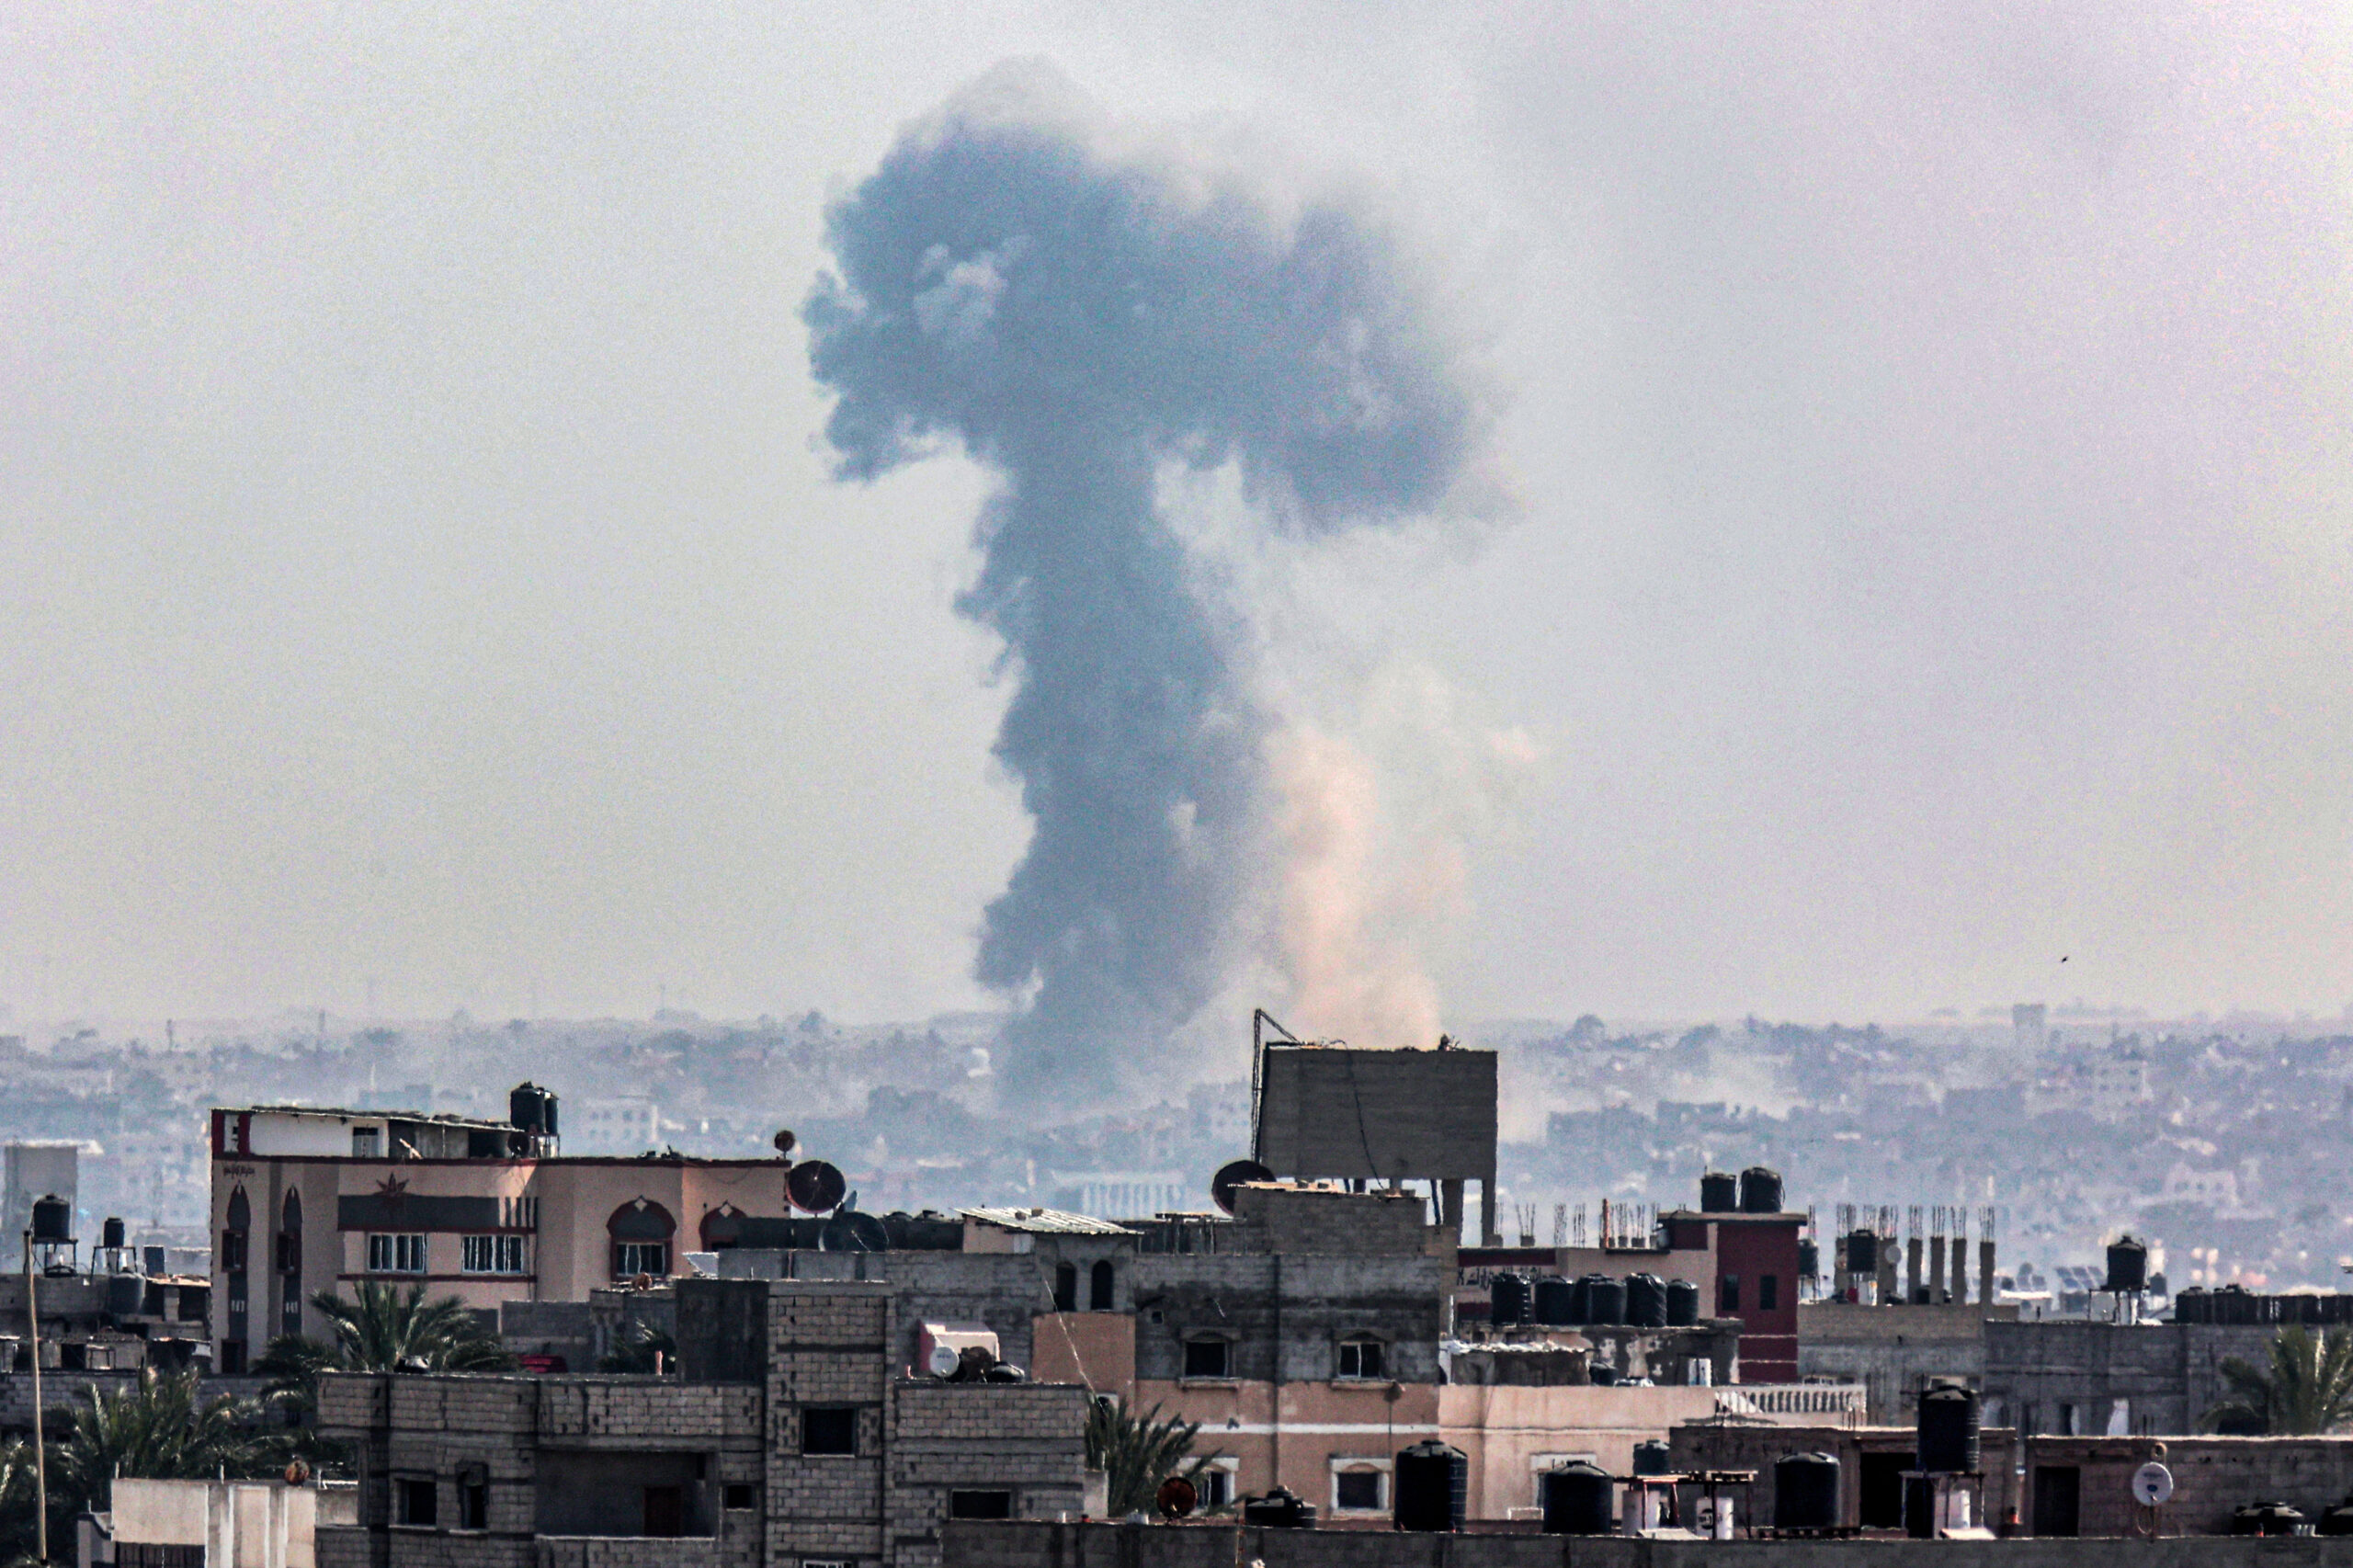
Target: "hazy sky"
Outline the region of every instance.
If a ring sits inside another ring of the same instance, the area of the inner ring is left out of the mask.
[[[855,487],[831,481],[800,308],[824,257],[823,215],[915,119],[1006,57],[1044,56],[1110,115],[1300,192],[1349,183],[1415,236],[1503,406],[1490,471],[1518,504],[1261,562],[1267,668],[1358,746],[1403,861],[1432,834],[1460,849],[1460,874],[1409,933],[1449,1015],[1758,1013],[1849,1022],[2028,999],[2336,1010],[2353,1002],[2352,23],[2341,6],[2067,6],[708,7],[11,8],[0,24],[0,997],[17,1009],[190,1016],[290,1006],[410,1013],[644,1013],[654,1005],[900,1018],[975,1003],[973,937],[1029,828],[988,748],[1006,696],[988,633],[953,612],[987,475],[952,457]],[[1512,737],[1506,778],[1461,760],[1493,735]]]

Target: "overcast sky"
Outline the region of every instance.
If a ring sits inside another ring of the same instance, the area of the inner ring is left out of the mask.
[[[1447,1016],[1760,1014],[1853,1023],[2040,998],[2182,1010],[2353,1004],[2353,12],[2283,6],[1835,6],[657,7],[11,8],[0,25],[0,1000],[32,1014],[211,1015],[286,1006],[410,1014],[644,1014],[654,1006],[901,1018],[985,1001],[969,976],[979,919],[1027,841],[1017,794],[987,750],[1006,699],[989,634],[953,612],[988,475],[951,456],[858,487],[832,482],[799,308],[822,266],[824,205],[870,171],[904,126],[1006,57],[1042,56],[1138,134],[1188,139],[1282,190],[1353,183],[1412,235],[1480,350],[1500,417],[1490,467],[1518,506],[1340,541],[1283,565],[1268,665],[1361,742],[1402,834],[1430,832],[1430,794],[1482,793],[1458,823],[1463,881],[1414,936]],[[1462,734],[1514,736],[1511,779],[1464,778],[1430,734],[1370,711],[1404,689]]]

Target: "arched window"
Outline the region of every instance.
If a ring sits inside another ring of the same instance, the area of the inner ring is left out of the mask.
[[[251,1229],[251,1207],[243,1186],[239,1186],[233,1191],[227,1208],[220,1266],[224,1272],[242,1273],[247,1267],[247,1238]]]
[[[1077,1273],[1075,1266],[1066,1261],[1055,1265],[1052,1305],[1057,1312],[1069,1312],[1076,1310]]]
[[[1089,1309],[1094,1312],[1109,1312],[1114,1310],[1114,1296],[1115,1278],[1113,1265],[1108,1260],[1097,1260],[1091,1268]]]
[[[702,1251],[714,1251],[733,1248],[740,1245],[743,1212],[731,1202],[705,1211],[699,1226]]]
[[[660,1278],[669,1275],[671,1244],[676,1230],[676,1221],[665,1208],[641,1196],[617,1209],[608,1221],[615,1279],[628,1279],[642,1274]]]
[[[280,1333],[291,1335],[301,1333],[301,1207],[298,1189],[289,1188],[281,1206],[280,1227],[277,1242],[277,1267],[280,1276]]]

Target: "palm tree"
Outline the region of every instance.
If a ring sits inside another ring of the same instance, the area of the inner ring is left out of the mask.
[[[2311,1435],[2326,1433],[2353,1419],[2353,1332],[2323,1332],[2316,1335],[2301,1324],[2284,1328],[2270,1345],[2268,1369],[2259,1369],[2240,1358],[2225,1358],[2218,1369],[2230,1395],[2206,1412],[2202,1423],[2209,1430],[2270,1435]]]
[[[1190,1451],[1199,1426],[1173,1416],[1163,1420],[1159,1404],[1140,1417],[1117,1401],[1106,1398],[1094,1402],[1086,1431],[1086,1466],[1107,1474],[1108,1513],[1114,1519],[1152,1509],[1159,1486],[1171,1476],[1181,1475],[1195,1484],[1213,1456],[1193,1456]]]
[[[312,1305],[331,1322],[334,1338],[330,1362],[318,1362],[310,1351],[289,1346],[289,1358],[312,1358],[311,1376],[328,1367],[347,1370],[499,1371],[511,1369],[516,1363],[496,1336],[457,1296],[448,1296],[427,1301],[421,1283],[404,1291],[371,1281],[360,1281],[351,1301],[324,1289],[311,1297]],[[271,1345],[273,1354],[285,1338]]]
[[[30,1442],[17,1441],[0,1449],[0,1561],[13,1567],[36,1561],[38,1536],[36,1526],[38,1501],[35,1452]]]
[[[631,1322],[615,1337],[611,1351],[597,1361],[597,1369],[601,1372],[645,1374],[677,1370],[677,1350],[672,1334],[642,1319]]]
[[[244,1478],[272,1473],[286,1463],[286,1443],[262,1431],[258,1405],[226,1394],[203,1399],[197,1371],[163,1373],[143,1369],[137,1382],[110,1394],[95,1385],[84,1391],[81,1402],[61,1414],[62,1426],[49,1462],[52,1547],[60,1539],[57,1514],[69,1521],[81,1511],[108,1509],[113,1479],[199,1479],[224,1475]]]

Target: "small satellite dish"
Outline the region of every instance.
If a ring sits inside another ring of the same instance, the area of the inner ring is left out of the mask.
[[[840,1206],[847,1192],[846,1179],[836,1167],[825,1161],[806,1161],[792,1166],[786,1176],[786,1194],[795,1207],[811,1213],[827,1212]]]
[[[928,1358],[927,1369],[932,1376],[943,1379],[952,1376],[961,1366],[961,1357],[959,1348],[944,1344],[934,1344]]]
[[[772,1144],[779,1154],[789,1157],[797,1142],[794,1132],[788,1128],[776,1132],[772,1140]]]
[[[1188,1517],[1195,1510],[1199,1500],[1197,1489],[1189,1480],[1180,1475],[1172,1475],[1164,1481],[1156,1490],[1154,1499],[1157,1509],[1166,1518],[1181,1518]]]
[[[310,1469],[305,1461],[298,1458],[289,1462],[283,1473],[287,1485],[299,1487],[307,1483],[311,1473]]]
[[[2136,1500],[2145,1506],[2158,1506],[2167,1502],[2173,1494],[2175,1487],[2174,1480],[2166,1467],[2160,1463],[2151,1462],[2141,1466],[2131,1477],[2131,1489]]]
[[[1228,1163],[1218,1170],[1212,1179],[1211,1189],[1213,1199],[1221,1210],[1229,1214],[1233,1212],[1235,1188],[1243,1184],[1274,1180],[1274,1173],[1265,1165],[1251,1159],[1239,1159]]]
[[[857,1210],[843,1210],[827,1220],[820,1233],[820,1249],[828,1252],[879,1253],[889,1249],[888,1231],[877,1216]]]

